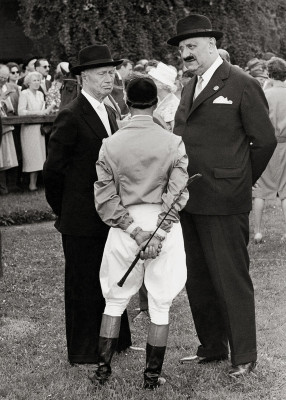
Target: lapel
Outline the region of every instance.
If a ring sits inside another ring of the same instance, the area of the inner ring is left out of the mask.
[[[108,114],[108,117],[112,134],[118,130],[118,126],[116,120],[116,113],[109,105],[105,104],[106,109]]]
[[[184,95],[187,101],[185,109],[186,113],[186,118],[188,118],[188,116],[190,113],[192,107],[194,94],[197,81],[197,77],[193,78],[192,78],[190,82],[185,86],[184,91]]]
[[[202,92],[197,97],[193,102],[193,97],[195,86],[193,87],[192,96],[190,99],[191,108],[187,116],[188,119],[190,116],[199,106],[203,102],[213,95],[219,92],[225,85],[224,80],[228,78],[230,70],[230,64],[225,61],[220,65],[213,75],[209,82]],[[196,78],[195,83],[196,85],[197,80]]]
[[[87,99],[80,93],[79,97],[78,95],[78,100],[82,108],[82,116],[89,126],[93,134],[94,134],[101,140],[108,137],[108,135],[104,126],[100,118]],[[112,126],[111,129],[112,131]]]

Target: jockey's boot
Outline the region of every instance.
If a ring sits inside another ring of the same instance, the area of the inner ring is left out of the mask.
[[[164,384],[166,380],[160,376],[164,359],[167,342],[169,327],[169,325],[157,325],[151,322],[150,324],[146,348],[146,368],[144,372],[144,388],[147,389],[153,390]]]
[[[93,383],[97,383],[104,384],[108,379],[111,374],[111,365],[110,367],[112,357],[116,349],[119,334],[121,318],[119,315],[115,317],[103,314],[98,345],[98,367],[94,374],[90,378]]]

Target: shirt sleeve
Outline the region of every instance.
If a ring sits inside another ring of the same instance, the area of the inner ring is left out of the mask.
[[[181,138],[178,136],[178,145],[176,154],[172,170],[169,179],[166,190],[162,196],[162,206],[163,210],[158,217],[157,226],[160,224],[161,220],[165,217],[171,206],[174,200],[176,199],[180,192],[186,185],[188,178],[187,165],[188,167],[188,157],[186,153],[185,146]],[[189,197],[189,194],[187,188],[185,188],[162,224],[161,228],[168,232],[172,226],[173,223],[179,222],[179,211],[183,209],[187,202]]]
[[[94,190],[95,206],[97,211],[103,222],[112,227],[118,227],[124,230],[133,222],[133,218],[129,214],[127,209],[122,205],[120,196],[119,196],[113,172],[106,153],[105,143],[105,139],[100,151],[98,160],[96,163],[96,167],[98,179],[94,184]]]

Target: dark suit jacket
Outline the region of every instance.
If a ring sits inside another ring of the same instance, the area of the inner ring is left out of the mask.
[[[55,227],[63,234],[82,236],[101,236],[107,234],[108,228],[101,220],[95,210],[93,185],[97,178],[95,165],[103,139],[108,136],[104,126],[99,117],[85,97],[81,94],[57,115],[48,145],[48,154],[43,173],[47,200],[54,212],[58,217]],[[112,132],[117,130],[116,120],[110,107],[106,106]]]
[[[224,62],[215,72],[207,86],[193,102],[193,97],[197,78],[195,77],[185,86],[175,118],[175,124],[174,133],[183,137],[189,159],[189,174],[202,173],[203,177],[190,187],[190,198],[184,211],[196,214],[213,215],[226,215],[250,212],[252,204],[252,187],[265,168],[276,146],[274,129],[268,116],[268,105],[261,87],[256,80],[236,67]],[[230,100],[231,104],[214,103],[214,100],[221,96]]]

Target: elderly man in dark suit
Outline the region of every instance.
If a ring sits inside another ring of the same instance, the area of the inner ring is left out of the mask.
[[[66,328],[68,355],[70,363],[87,364],[97,363],[98,340],[102,314],[105,304],[102,294],[99,279],[99,271],[104,247],[108,232],[108,227],[102,222],[95,209],[93,193],[93,185],[97,178],[95,166],[103,139],[114,133],[117,129],[116,121],[112,109],[103,104],[103,100],[112,90],[115,72],[115,66],[120,64],[122,60],[113,60],[106,45],[92,45],[81,50],[79,54],[79,64],[71,70],[76,75],[81,74],[83,85],[82,90],[78,97],[59,113],[55,121],[49,144],[48,156],[44,168],[44,178],[47,200],[57,216],[56,228],[61,232],[66,263],[65,276],[65,294]],[[131,345],[130,331],[126,311],[122,323],[117,350],[122,350]]]
[[[183,137],[189,159],[189,175],[200,172],[204,177],[193,186],[188,203],[181,215],[188,269],[187,292],[200,344],[196,356],[183,358],[181,362],[190,362],[196,360],[201,363],[224,359],[228,359],[228,343],[230,347],[232,367],[229,373],[231,377],[237,377],[248,373],[255,367],[257,357],[254,296],[253,286],[249,273],[249,258],[247,248],[249,233],[249,214],[252,205],[251,192],[252,187],[265,168],[276,146],[276,141],[272,124],[268,116],[268,108],[266,99],[257,81],[236,67],[221,59],[216,46],[216,39],[222,38],[222,33],[212,29],[211,23],[207,17],[195,13],[177,22],[177,35],[168,40],[168,44],[178,47],[185,66],[196,76],[185,86],[176,116],[174,133]]]

